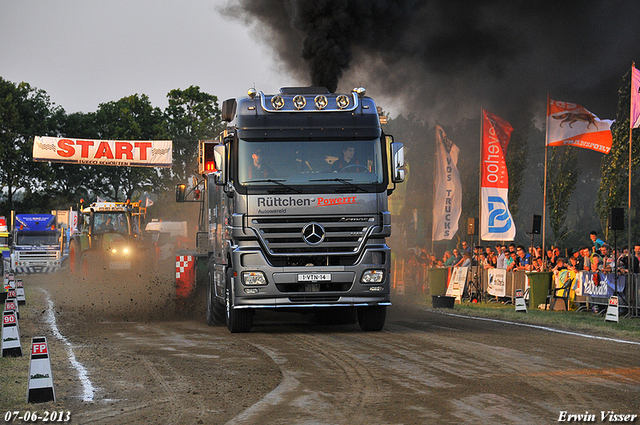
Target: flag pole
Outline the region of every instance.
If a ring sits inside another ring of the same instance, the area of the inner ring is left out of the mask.
[[[631,195],[632,173],[632,133],[633,125],[632,121],[633,93],[633,70],[636,66],[634,60],[632,63],[630,83],[630,108],[629,131],[629,151],[628,174],[628,245],[628,258],[627,258],[629,274],[630,275],[632,270],[633,264],[631,255],[634,251],[631,245]]]
[[[546,254],[546,248],[545,244],[546,238],[546,208],[547,176],[547,164],[548,152],[549,130],[549,114],[550,94],[547,95],[546,118],[545,146],[544,172],[543,187],[543,201],[542,224],[542,248],[543,256]],[[543,271],[546,271],[547,267],[543,257],[543,267]]]
[[[435,160],[433,170],[432,198],[432,221],[431,244],[431,254],[435,254],[434,248],[435,218],[435,203],[436,181],[436,164],[438,164],[438,139],[437,134],[434,145],[434,156]],[[436,120],[436,134],[437,132],[438,123]]]
[[[478,245],[482,245],[482,181],[482,152],[484,117],[484,110],[481,106],[481,113],[480,117],[481,121],[480,131],[479,168],[479,191],[478,218],[478,222],[477,226],[478,230]]]
[[[478,219],[477,227],[478,233],[478,246],[482,246],[482,174],[483,144],[484,110],[482,106],[480,118],[481,122],[480,129],[480,137],[479,160],[479,190]],[[484,299],[483,276],[482,270],[483,270],[482,264],[478,263],[480,259],[476,258],[476,262],[479,288],[478,289],[478,300],[481,301]]]

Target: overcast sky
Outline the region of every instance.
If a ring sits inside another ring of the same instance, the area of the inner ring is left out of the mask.
[[[48,93],[52,102],[63,107],[68,112],[95,112],[100,103],[112,101],[137,93],[148,95],[152,104],[163,109],[167,106],[166,94],[173,89],[198,85],[202,91],[218,96],[221,101],[227,98],[243,96],[254,83],[259,91],[274,92],[280,87],[298,83],[281,66],[256,29],[221,15],[220,8],[227,0],[184,0],[180,1],[158,0],[0,0],[0,77],[13,82],[24,81]]]

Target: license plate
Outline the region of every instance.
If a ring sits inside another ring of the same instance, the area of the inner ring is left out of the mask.
[[[331,281],[331,274],[329,273],[315,274],[317,273],[311,273],[309,274],[298,274],[298,282],[314,282]]]
[[[123,269],[130,269],[131,267],[131,262],[126,261],[112,262],[114,261],[110,262],[110,269],[122,270]]]

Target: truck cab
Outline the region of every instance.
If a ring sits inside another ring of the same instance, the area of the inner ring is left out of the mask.
[[[12,239],[11,254],[11,269],[18,274],[45,273],[56,272],[60,267],[62,248],[62,234],[56,227],[56,217],[51,214],[16,214],[11,235]]]
[[[378,331],[383,328],[390,299],[390,249],[385,243],[392,230],[387,198],[404,178],[402,145],[383,133],[375,103],[361,87],[347,94],[330,93],[324,87],[282,88],[276,95],[266,95],[251,88],[247,98],[223,102],[223,119],[234,124],[229,126],[217,141],[205,141],[200,143],[200,172],[203,178],[202,200],[204,209],[198,240],[198,249],[208,253],[207,318],[208,323],[224,322],[231,332],[245,332],[251,329],[254,312],[259,309],[310,311],[328,310],[337,313],[355,310],[362,330]],[[184,198],[183,186],[178,188],[177,199]]]

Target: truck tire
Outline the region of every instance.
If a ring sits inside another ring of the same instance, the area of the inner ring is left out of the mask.
[[[386,318],[386,306],[370,306],[366,307],[358,307],[357,313],[358,321],[360,328],[364,331],[381,331],[384,326]]]
[[[206,286],[207,290],[206,293],[207,301],[206,320],[208,325],[211,326],[223,324],[225,323],[225,306],[217,300],[215,296],[214,281],[214,277],[212,274],[212,270],[209,270],[207,282]]]
[[[233,308],[233,289],[231,280],[228,274],[227,278],[225,294],[226,304],[226,323],[228,330],[232,333],[244,333],[249,332],[252,326],[253,318],[253,310],[249,309],[242,309],[238,310]]]

